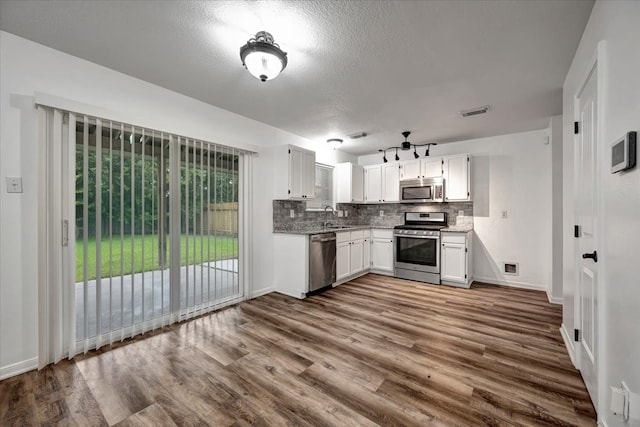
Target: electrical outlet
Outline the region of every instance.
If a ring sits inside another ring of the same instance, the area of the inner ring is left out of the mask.
[[[295,218],[295,211],[294,209],[290,209],[290,218]]]
[[[6,181],[7,193],[22,193],[22,181],[21,177],[6,177]]]
[[[340,217],[344,217],[345,211],[341,210],[337,210],[337,216]]]
[[[384,211],[382,210],[379,211],[379,216],[382,217],[384,216]]]
[[[502,220],[503,219],[507,219],[508,217],[508,210],[503,210],[501,213]]]
[[[348,212],[346,209],[344,212],[344,217],[348,217]]]

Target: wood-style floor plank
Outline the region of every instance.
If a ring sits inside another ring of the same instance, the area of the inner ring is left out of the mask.
[[[561,307],[547,303],[546,293],[475,282],[470,289],[435,286],[370,274],[303,301],[273,293],[97,351],[0,382],[0,425],[152,426],[159,425],[202,426],[320,426],[412,425],[427,426],[595,426],[595,414],[580,375],[571,365],[558,330],[562,317]]]

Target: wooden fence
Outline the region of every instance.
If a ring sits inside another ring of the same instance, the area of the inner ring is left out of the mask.
[[[209,233],[225,234],[232,235],[237,235],[238,229],[238,202],[229,202],[227,203],[210,204],[206,214],[207,221],[206,226]]]

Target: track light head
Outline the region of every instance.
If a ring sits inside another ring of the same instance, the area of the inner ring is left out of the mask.
[[[395,160],[398,161],[400,160],[398,153],[398,150],[396,147]]]
[[[417,159],[419,158],[419,156],[417,152],[415,145],[414,148],[414,158]]]

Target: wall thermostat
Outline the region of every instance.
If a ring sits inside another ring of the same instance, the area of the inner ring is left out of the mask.
[[[629,131],[624,137],[615,141],[611,146],[611,174],[616,173],[620,171],[632,168],[636,166],[636,160],[637,132],[633,131]]]

